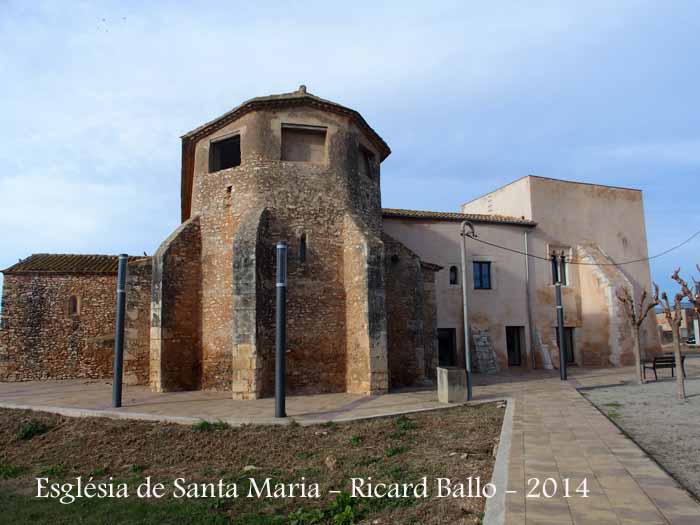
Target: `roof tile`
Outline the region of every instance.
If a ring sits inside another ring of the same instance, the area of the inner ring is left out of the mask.
[[[433,220],[460,221],[468,220],[475,222],[515,225],[532,227],[538,224],[531,220],[510,216],[490,214],[467,214],[451,212],[443,212],[400,209],[384,208],[382,211],[384,218],[426,219]]]
[[[109,274],[116,275],[118,268],[118,256],[110,255],[53,254],[34,254],[1,271],[6,274],[36,273],[59,274]],[[143,258],[141,257],[129,257],[130,261]]]

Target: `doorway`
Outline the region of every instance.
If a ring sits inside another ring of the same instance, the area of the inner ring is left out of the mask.
[[[456,342],[456,328],[438,328],[437,332],[438,338],[438,362],[440,367],[451,366],[455,366]]]
[[[507,348],[508,366],[510,367],[521,366],[524,346],[524,327],[520,326],[506,326],[506,338]]]
[[[564,349],[566,357],[567,364],[575,364],[574,345],[574,328],[570,327],[564,327]],[[557,345],[560,346],[559,331],[555,328],[557,336]]]

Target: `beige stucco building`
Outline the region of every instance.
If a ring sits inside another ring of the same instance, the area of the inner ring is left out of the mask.
[[[621,286],[634,291],[636,296],[651,288],[642,195],[638,190],[572,182],[534,176],[527,176],[463,205],[460,213],[421,212],[406,210],[384,210],[384,228],[386,233],[399,240],[420,256],[444,267],[436,283],[438,339],[440,360],[444,363],[463,364],[464,347],[461,284],[461,222],[468,219],[474,226],[478,239],[467,239],[467,279],[470,326],[477,365],[490,351],[500,369],[510,366],[537,367],[557,367],[559,363],[556,323],[555,289],[550,255],[554,252],[566,256],[566,282],[562,289],[565,314],[565,344],[569,361],[582,366],[619,366],[633,363],[631,330],[616,295]],[[651,315],[642,328],[642,349],[650,355],[660,349],[655,317]]]

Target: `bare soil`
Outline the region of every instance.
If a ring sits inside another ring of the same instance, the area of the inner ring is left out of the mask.
[[[480,523],[484,506],[484,498],[434,498],[435,477],[464,482],[469,476],[479,476],[485,483],[490,480],[504,411],[497,403],[413,414],[409,416],[312,426],[259,426],[200,428],[169,424],[96,418],[70,418],[45,413],[0,409],[0,493],[13,495],[6,503],[20,512],[23,504],[16,497],[26,498],[26,505],[36,501],[36,476],[71,481],[77,476],[126,481],[133,489],[148,476],[171,487],[174,478],[186,478],[187,483],[224,480],[243,483],[250,477],[260,480],[271,478],[282,483],[299,482],[303,476],[307,483],[320,483],[322,498],[242,498],[208,501],[205,512],[191,522],[178,518],[178,522],[198,523],[223,518],[234,523],[328,523],[332,521],[333,489],[349,493],[351,477],[371,478],[376,482],[415,482],[427,475],[430,494],[428,498],[353,500],[351,504],[353,519],[342,523]],[[59,523],[66,504],[45,505],[33,521]],[[37,428],[37,422],[49,429],[26,440],[27,428]],[[119,500],[120,505],[130,504],[130,500]]]

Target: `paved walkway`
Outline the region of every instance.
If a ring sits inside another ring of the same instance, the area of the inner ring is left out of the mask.
[[[630,369],[598,370],[572,369],[570,381],[560,382],[557,372],[539,371],[476,377],[475,401],[508,397],[514,402],[512,440],[508,461],[508,491],[505,503],[505,524],[700,524],[700,505],[613,424],[577,392],[576,387],[617,384],[632,378]],[[279,422],[272,419],[274,400],[232,401],[226,393],[194,392],[154,394],[144,387],[125,387],[123,409],[110,409],[111,385],[106,381],[75,381],[0,383],[0,406],[54,411],[68,415],[98,415],[190,423],[201,419],[226,421],[233,424]],[[332,394],[287,398],[288,414],[302,424],[336,421],[440,408],[433,390],[403,392],[375,397],[366,397],[348,394]],[[539,494],[552,491],[554,482],[558,488],[552,498],[526,498],[530,489]],[[589,498],[582,498],[575,491],[585,478],[589,492]],[[700,374],[700,358],[690,366],[689,375]],[[564,483],[567,478],[571,497],[564,497]],[[540,481],[535,489],[532,478]]]
[[[221,420],[232,425],[251,424],[289,424],[293,420],[303,425],[309,424],[384,416],[409,412],[446,408],[443,404],[438,403],[435,390],[408,391],[379,396],[365,396],[345,393],[287,397],[286,404],[288,419],[274,419],[274,398],[245,401],[232,400],[227,392],[205,392],[201,391],[154,393],[146,386],[124,386],[123,407],[118,409],[111,408],[112,391],[111,382],[103,380],[67,380],[39,382],[0,383],[0,407],[30,409],[58,413],[69,416],[97,416],[130,419],[138,419],[189,424],[203,420],[215,422]]]
[[[562,382],[556,377],[547,377],[547,373],[531,373],[532,380],[524,381],[522,376],[478,388],[479,395],[509,395],[515,402],[511,449],[508,464],[508,490],[517,491],[506,496],[506,524],[686,524],[700,525],[700,505],[633,442],[576,391],[576,387],[617,384],[632,378],[631,369],[594,371],[574,369],[569,382]],[[547,482],[547,492],[556,483],[559,491],[551,498],[527,498],[527,494],[534,486],[533,478],[539,480],[539,485],[534,493],[543,494],[545,479],[553,477],[554,481]],[[582,498],[574,492],[584,478],[590,491],[588,498]],[[568,477],[571,497],[564,497],[562,486]]]

